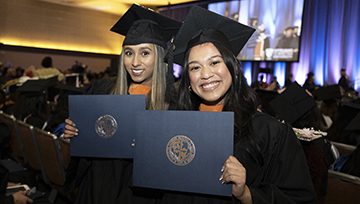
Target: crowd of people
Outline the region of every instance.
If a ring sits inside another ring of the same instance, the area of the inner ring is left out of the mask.
[[[262,78],[251,86],[247,85],[241,66],[236,56],[256,30],[197,6],[193,6],[183,23],[162,15],[134,3],[110,30],[124,36],[117,76],[94,80],[87,88],[70,87],[62,83],[64,76],[58,69],[53,68],[50,56],[43,59],[43,68],[32,71],[32,77],[27,69],[18,75],[2,74],[7,77],[3,87],[5,91],[1,109],[5,112],[13,115],[17,118],[35,126],[53,132],[71,142],[72,137],[86,137],[68,117],[67,98],[68,94],[119,95],[146,95],[146,110],[218,111],[217,112],[234,112],[233,152],[219,169],[222,173],[219,179],[225,185],[232,185],[232,197],[227,197],[143,188],[133,186],[133,159],[109,158],[73,157],[67,169],[64,194],[78,193],[73,203],[316,203],[326,195],[327,171],[337,158],[331,149],[331,140],[359,146],[360,139],[358,130],[348,131],[344,119],[349,123],[356,115],[352,109],[350,118],[346,106],[360,103],[356,93],[351,97],[344,92],[354,91],[345,84],[349,82],[345,74],[340,80],[338,85],[323,87],[315,86],[314,73],[309,73],[306,82],[301,87],[290,74],[282,90],[275,76],[269,85]],[[181,79],[175,89],[171,62],[182,65]],[[24,74],[29,78],[38,76],[38,80],[29,80],[21,83],[20,79]],[[77,62],[72,69],[81,72],[86,68]],[[174,40],[167,51],[167,44],[174,36]],[[329,88],[337,93],[328,96]],[[325,121],[326,116],[330,122]]]
[[[109,77],[110,73],[109,67],[103,72],[96,75],[86,72],[86,66],[81,63],[77,62],[70,68],[66,71],[62,71],[58,68],[54,68],[51,57],[45,56],[40,64],[43,66],[36,69],[33,65],[26,69],[19,67],[15,68],[10,62],[5,66],[0,62],[0,87],[1,85],[0,109],[3,113],[14,116],[15,118],[35,127],[52,133],[59,137],[63,135],[65,124],[65,119],[69,117],[68,104],[68,95],[75,95],[84,94],[87,88],[92,81],[100,78]],[[11,156],[11,150],[6,142],[10,140],[12,127],[0,120],[1,142],[1,160]],[[32,202],[32,200],[26,196],[23,191],[10,196],[6,196],[0,195],[0,203],[12,203],[10,202],[21,203]],[[24,180],[13,180],[14,176],[10,176],[8,182],[10,186],[21,183],[30,184]],[[1,175],[6,175],[10,172],[1,163]],[[72,75],[79,77],[79,82],[76,87]],[[35,178],[36,176],[31,173],[26,175],[31,175],[30,177]],[[34,181],[31,185],[36,185]]]

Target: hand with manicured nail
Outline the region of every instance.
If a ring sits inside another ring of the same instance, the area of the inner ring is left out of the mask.
[[[69,140],[75,136],[78,135],[78,130],[79,129],[75,128],[75,123],[69,119],[65,119],[65,124],[66,122],[64,133],[64,138],[68,140]]]
[[[223,183],[231,183],[233,184],[232,189],[232,194],[243,203],[252,203],[252,201],[250,191],[245,182],[246,182],[246,170],[244,166],[237,160],[237,158],[233,156],[229,156],[221,170],[223,173],[220,179]]]

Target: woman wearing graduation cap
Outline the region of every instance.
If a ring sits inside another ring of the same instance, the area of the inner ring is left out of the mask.
[[[229,198],[195,194],[168,192],[162,198],[162,203],[275,203],[316,203],[316,196],[312,186],[311,180],[302,148],[290,126],[279,122],[273,118],[257,111],[257,103],[255,93],[247,84],[236,56],[255,30],[230,19],[220,16],[200,7],[194,6],[186,18],[175,39],[174,62],[183,66],[182,77],[179,88],[178,110],[220,111],[234,111],[234,155],[228,157],[223,166],[219,166],[219,172],[223,171],[219,182],[232,186],[232,192],[233,196]]]
[[[129,9],[110,30],[125,36],[123,43],[123,47],[120,59],[118,75],[116,79],[107,79],[96,81],[90,89],[88,94],[142,94],[147,96],[146,108],[149,110],[164,110],[168,109],[171,90],[172,69],[167,70],[166,64],[164,62],[164,52],[166,43],[176,34],[182,23],[135,4],[133,4]],[[68,168],[65,189],[66,193],[70,193],[77,187],[79,187],[76,203],[116,203],[120,201],[127,202],[136,202],[136,196],[132,196],[131,182],[132,174],[132,160],[108,159],[92,159],[90,160],[81,158],[80,161],[73,159]],[[67,139],[77,135],[75,125],[71,120],[66,120],[66,124],[64,135]],[[139,202],[151,202],[152,199],[143,199],[139,195]]]

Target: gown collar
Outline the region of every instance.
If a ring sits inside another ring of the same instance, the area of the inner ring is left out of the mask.
[[[225,105],[206,105],[202,103],[201,102],[199,109],[201,111],[210,111],[217,112],[221,112],[224,106]]]
[[[132,83],[129,88],[129,90],[128,90],[130,95],[146,95],[150,92],[151,88],[152,87],[148,86],[137,84]]]

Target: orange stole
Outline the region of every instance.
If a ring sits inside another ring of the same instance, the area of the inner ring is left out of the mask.
[[[199,109],[201,111],[206,111],[221,112],[222,110],[224,105],[218,105],[214,106],[210,105],[206,105],[201,103]]]
[[[129,90],[128,90],[130,95],[146,95],[150,92],[151,88],[150,86],[146,86],[138,84],[131,84],[129,88]]]

